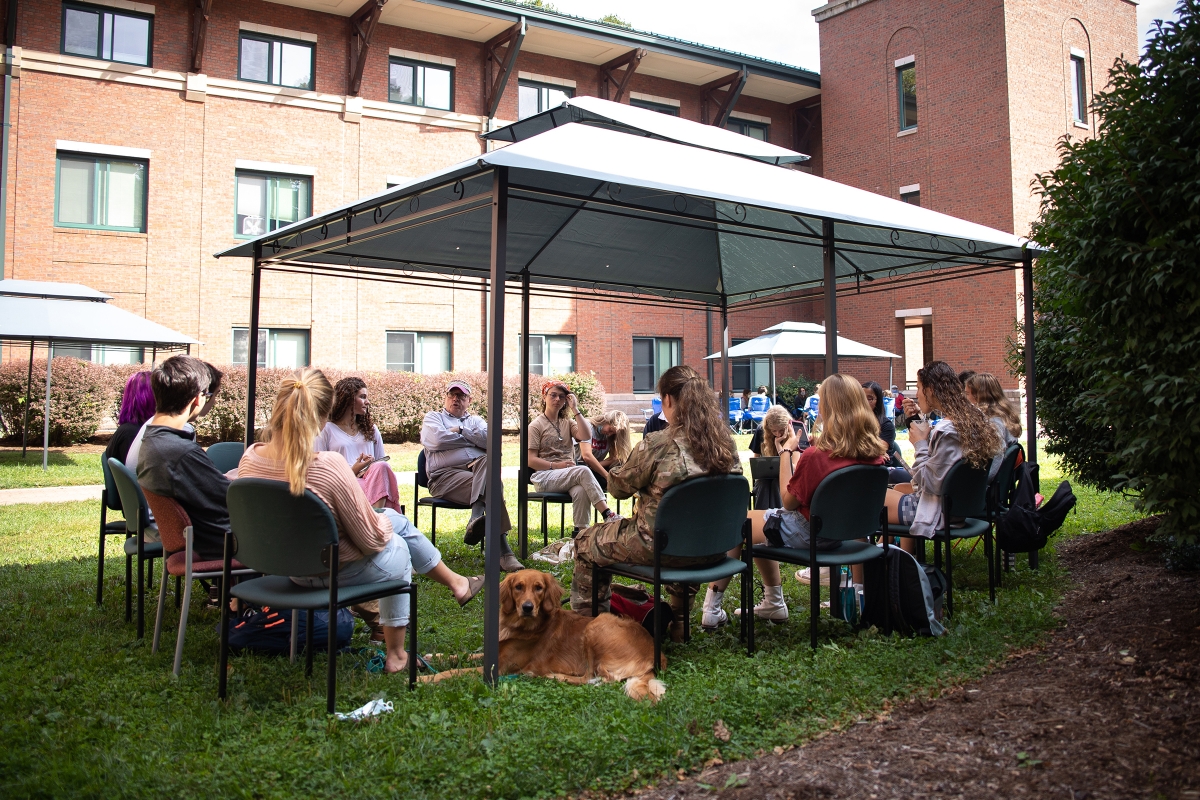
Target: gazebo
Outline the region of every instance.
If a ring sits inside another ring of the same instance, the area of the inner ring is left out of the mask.
[[[29,344],[29,354],[25,423],[23,427],[23,454],[27,441],[28,413],[31,401],[32,371],[35,344],[44,344],[48,349],[43,441],[43,470],[48,469],[48,448],[53,354],[55,345],[101,345],[113,347],[148,347],[161,351],[189,350],[197,340],[109,304],[111,296],[79,284],[8,279],[0,282],[0,341],[10,344]]]
[[[836,319],[838,292],[854,290],[863,279],[887,287],[992,271],[1024,269],[1027,365],[1032,366],[1031,298],[1033,245],[1020,237],[813,176],[747,150],[745,136],[713,137],[713,128],[675,119],[669,135],[663,134],[661,114],[582,97],[486,137],[512,144],[229,248],[216,256],[252,258],[246,443],[253,442],[259,308],[264,274],[271,272],[335,275],[358,279],[439,285],[488,292],[488,419],[502,419],[505,304],[509,292],[522,298],[522,334],[528,334],[530,295],[552,294],[611,300],[629,308],[654,302],[720,310],[722,333],[722,393],[728,405],[728,312],[821,292],[825,300],[826,372],[837,372]],[[488,682],[498,679],[500,550],[494,524],[502,497],[500,424],[489,427],[486,551],[486,596],[483,668]],[[526,553],[526,485],[518,481],[519,539]],[[527,374],[522,376],[521,419],[528,420]],[[1030,422],[1034,413],[1032,374],[1027,374]],[[521,445],[522,477],[527,466],[524,427]],[[1036,458],[1031,424],[1029,459]]]

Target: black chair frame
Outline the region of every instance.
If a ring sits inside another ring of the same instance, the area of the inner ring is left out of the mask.
[[[413,490],[414,506],[413,525],[419,528],[419,509],[423,506],[430,508],[431,514],[430,540],[432,544],[436,544],[436,515],[438,507],[449,510],[470,510],[470,506],[431,496],[419,498],[419,486],[428,489],[428,474],[426,468],[426,458],[423,448],[418,454],[416,470],[414,474],[414,486]],[[481,541],[481,549],[483,545]]]
[[[137,506],[131,515],[122,499],[122,512],[125,516],[126,536],[124,547],[126,556],[125,607],[125,622],[132,621],[132,600],[133,560],[137,560],[137,603],[136,638],[143,639],[145,632],[145,593],[153,590],[154,560],[162,556],[162,546],[158,543],[145,543],[144,531],[150,527],[148,523],[149,515],[147,506],[139,484],[126,467],[115,459],[109,459],[110,473],[115,462],[121,471],[130,474],[122,476],[131,481],[137,494]],[[113,474],[114,484],[118,480]],[[176,597],[178,602],[178,583]]]
[[[123,512],[119,494],[111,475],[106,454],[101,454],[101,462],[104,484],[102,488],[99,531],[96,600],[97,607],[103,605],[103,586],[106,540],[107,536],[117,536],[128,537],[127,524],[124,519],[108,521],[108,511]]]

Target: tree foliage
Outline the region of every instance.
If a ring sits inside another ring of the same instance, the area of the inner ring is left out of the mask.
[[[1200,454],[1200,109],[1200,0],[1181,0],[1178,22],[1160,23],[1139,64],[1118,61],[1109,73],[1110,88],[1096,97],[1092,107],[1100,122],[1096,139],[1061,142],[1059,168],[1036,178],[1043,205],[1031,237],[1049,250],[1036,267],[1035,325],[1038,414],[1051,440],[1050,447],[1085,484],[1135,493],[1145,511],[1167,514],[1164,532],[1192,541],[1200,525],[1200,495],[1196,466]]]

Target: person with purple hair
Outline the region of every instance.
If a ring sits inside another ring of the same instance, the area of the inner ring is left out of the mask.
[[[144,370],[135,373],[129,377],[125,386],[118,418],[118,426],[109,443],[105,452],[105,458],[115,458],[124,463],[132,443],[146,421],[153,417],[155,412],[155,402],[150,380],[150,371]]]

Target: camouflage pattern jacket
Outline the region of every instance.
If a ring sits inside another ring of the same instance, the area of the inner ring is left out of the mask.
[[[669,427],[646,436],[635,446],[626,462],[610,471],[608,481],[608,491],[614,498],[623,499],[637,495],[637,503],[632,519],[622,520],[622,528],[636,525],[636,530],[648,544],[652,542],[655,519],[659,502],[668,489],[688,479],[708,474],[693,459],[682,431]],[[743,474],[739,460],[730,472],[734,474]]]

